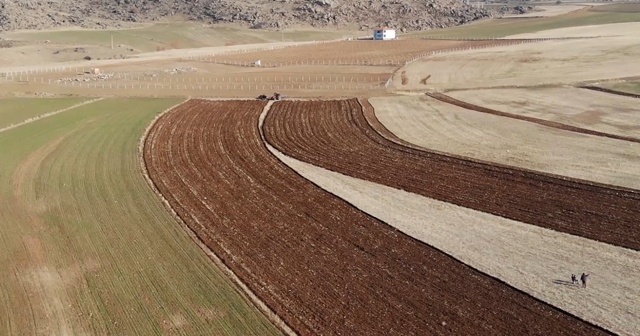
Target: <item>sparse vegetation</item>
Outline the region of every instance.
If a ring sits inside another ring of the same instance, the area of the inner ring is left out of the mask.
[[[183,48],[192,48],[210,46],[219,46],[284,41],[299,41],[332,39],[349,36],[350,32],[307,29],[278,31],[272,30],[254,30],[243,28],[227,26],[210,27],[192,23],[157,23],[138,28],[111,30],[62,30],[40,31],[6,33],[9,38],[30,41],[49,41],[53,44],[84,45],[100,46],[110,48],[112,35],[114,40],[114,46],[120,49],[132,48],[138,52],[150,52],[160,50]]]
[[[581,10],[575,12],[557,16],[541,18],[527,18],[495,19],[487,20],[467,25],[450,28],[411,33],[405,35],[402,37],[437,37],[468,38],[504,37],[506,36],[568,27],[631,22],[640,22],[640,13],[628,12],[598,12],[591,10]]]

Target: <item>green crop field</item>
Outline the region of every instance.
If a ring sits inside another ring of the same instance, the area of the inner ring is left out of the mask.
[[[0,129],[23,122],[24,121],[44,114],[50,112],[66,108],[87,100],[86,98],[54,98],[50,99],[44,98],[40,99],[26,98],[8,98],[0,100]]]
[[[529,33],[546,30],[578,26],[596,25],[631,22],[640,22],[640,12],[607,12],[588,10],[583,10],[575,12],[546,18],[526,18],[492,19],[466,25],[445,29],[438,29],[407,34],[402,37],[430,37],[473,38],[502,37],[511,35]]]
[[[0,133],[0,250],[0,335],[56,335],[79,334],[149,335],[170,334],[201,335],[273,335],[280,333],[245,297],[200,249],[171,217],[143,178],[138,156],[138,142],[145,128],[156,114],[180,101],[155,99],[107,99],[89,104]]]

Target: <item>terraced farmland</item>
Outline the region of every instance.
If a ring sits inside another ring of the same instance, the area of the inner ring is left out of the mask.
[[[117,334],[122,335],[181,334],[278,335],[279,331],[255,308],[193,242],[168,214],[143,178],[138,151],[139,138],[155,114],[181,101],[173,99],[108,99],[86,105],[0,133],[0,235],[1,245],[0,296],[0,333],[7,335]]]
[[[144,156],[151,178],[181,217],[216,254],[266,303],[296,331],[302,334],[375,334],[383,331],[389,334],[543,334],[568,335],[577,333],[608,334],[602,330],[579,320],[468,267],[443,253],[406,236],[305,180],[271,154],[263,142],[258,122],[267,104],[255,101],[214,101],[192,100],[164,116],[155,125],[146,141]],[[308,107],[332,117],[331,109],[337,107],[348,117],[355,100],[345,102],[276,103],[273,108],[295,106],[303,116],[309,114]],[[284,127],[267,117],[264,125],[270,137],[299,143],[295,135],[314,127],[297,125],[297,121]],[[349,155],[364,149],[356,145]]]

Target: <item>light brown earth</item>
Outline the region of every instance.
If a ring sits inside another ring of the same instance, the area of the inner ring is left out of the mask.
[[[559,6],[536,6],[535,9],[541,11],[536,11],[523,14],[513,14],[503,15],[500,17],[507,18],[516,18],[539,17],[548,17],[560,15],[565,14],[582,9],[588,7],[585,5],[563,5]]]
[[[542,126],[523,121],[491,115],[465,109],[422,96],[374,98],[369,100],[375,109],[377,117],[388,129],[402,139],[426,148],[487,161],[603,183],[640,189],[640,144],[624,141],[591,136]]]
[[[569,84],[584,81],[640,76],[640,62],[634,61],[640,58],[640,34],[635,34],[640,28],[640,23],[607,25],[602,29],[586,27],[552,30],[541,33],[510,36],[520,38],[547,37],[566,37],[570,31],[574,36],[615,35],[587,39],[555,40],[478,50],[461,51],[431,56],[412,63],[403,68],[409,80],[408,85],[402,85],[398,72],[394,77],[392,88],[398,90],[436,90],[523,86],[532,86],[546,84]],[[427,76],[431,76],[424,85],[419,82]]]
[[[484,47],[509,43],[509,41],[459,41],[453,40],[399,39],[398,40],[384,41],[365,40],[361,41],[342,41],[333,43],[317,44],[280,49],[268,52],[256,52],[233,55],[227,55],[217,56],[211,59],[212,61],[225,62],[254,62],[260,59],[263,66],[279,66],[293,63],[318,64],[327,64],[331,63],[336,65],[369,63],[374,65],[395,64],[400,64],[428,52],[457,48]]]
[[[452,97],[470,103],[505,112],[549,120],[598,131],[635,137],[640,137],[640,100],[611,94],[577,88],[562,88],[520,89],[496,89],[461,91],[452,91],[448,95]]]
[[[32,67],[8,67],[0,70],[8,72],[9,78],[14,80],[5,86],[7,92],[38,92],[47,88],[45,92],[61,94],[172,96],[184,96],[253,97],[278,91],[286,95],[307,97],[360,95],[367,96],[384,94],[386,83],[400,64],[427,53],[451,48],[484,47],[505,43],[512,44],[518,41],[439,41],[417,40],[377,41],[348,41],[297,45],[282,43],[207,48],[200,50],[165,51],[139,55],[134,59],[99,61],[90,61],[83,63],[57,64],[62,71],[50,72],[51,68],[42,67],[36,73]],[[49,85],[62,78],[76,77],[78,73],[89,72],[93,66],[98,67],[103,74],[115,73],[117,78],[96,81],[68,83],[62,88]],[[151,78],[145,72],[172,69],[174,68],[194,68],[196,72],[170,76],[162,74]],[[278,64],[278,68],[241,66],[236,64],[248,65],[258,59],[262,60],[264,66]],[[216,56],[210,55],[224,51],[224,55]],[[255,49],[265,49],[259,52],[251,51]],[[405,50],[398,54],[397,49]],[[224,65],[215,62],[229,63]],[[249,52],[237,53],[242,50]]]
[[[101,68],[102,73],[111,77],[96,80],[94,75],[81,75],[76,72],[52,73],[40,73],[29,75],[19,75],[15,77],[18,81],[29,79],[31,87],[39,85],[59,92],[78,93],[79,89],[96,94],[120,95],[141,94],[154,94],[159,95],[182,94],[201,96],[205,95],[254,97],[260,94],[271,94],[276,90],[287,94],[319,96],[331,92],[345,91],[360,95],[369,95],[373,92],[383,94],[384,85],[395,68],[386,66],[290,66],[278,68],[258,68],[230,66],[203,62],[189,61],[173,63],[168,61],[155,64],[148,64],[143,67],[132,65],[109,66]],[[194,71],[175,74],[165,72],[172,69],[189,69]],[[79,79],[80,81],[56,83],[62,79]],[[17,90],[21,84],[13,83]]]

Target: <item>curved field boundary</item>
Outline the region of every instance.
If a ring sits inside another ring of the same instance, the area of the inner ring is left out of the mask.
[[[141,171],[149,186],[158,197],[175,220],[176,220],[189,236],[214,263],[234,282],[247,297],[248,301],[252,302],[259,310],[263,313],[286,335],[295,335],[295,332],[249,288],[204,242],[200,239],[195,231],[191,229],[174,209],[169,201],[163,195],[154,182],[149,173],[146,165],[145,154],[145,147],[149,134],[159,120],[167,114],[192,100],[190,96],[185,101],[173,106],[157,115],[148,126],[139,141],[138,150],[139,148],[139,158]]]
[[[22,126],[39,120],[45,118],[50,117],[63,112],[83,106],[89,104],[105,99],[103,98],[96,98],[94,99],[88,100],[68,107],[58,110],[50,112],[34,117],[28,119],[21,122],[4,127],[0,129],[0,133]]]
[[[397,136],[394,132],[390,130],[377,118],[375,109],[371,103],[366,99],[358,99],[368,124],[382,137],[389,141],[408,148],[429,153],[433,153],[444,156],[451,157],[464,161],[468,161],[482,165],[493,166],[508,170],[514,168],[514,166],[502,163],[478,159],[478,158],[464,156],[448,152],[441,151],[415,144]],[[539,174],[550,177],[555,179],[575,182],[583,184],[599,186],[604,188],[632,192],[638,192],[637,189],[616,185],[609,184],[562,175],[530,169],[523,167],[518,167],[517,169],[534,174]]]
[[[254,101],[192,101],[159,119],[150,132],[144,151],[150,176],[177,212],[208,246],[299,334],[397,335],[422,334],[543,334],[564,335],[609,333],[528,296],[459,262],[443,253],[405,235],[309,182],[276,158],[261,140],[259,121],[266,104]]]
[[[583,86],[578,86],[579,88],[607,93],[622,96],[640,99],[640,94],[635,94],[616,90],[594,86],[587,85]]]
[[[289,157],[267,144],[270,151],[286,164],[317,185],[408,235],[440,250],[476,269],[580,318],[622,335],[640,335],[640,307],[635,304],[640,298],[640,280],[626,275],[640,272],[640,253],[607,244],[530,225],[428,198],[415,194],[330,171]],[[571,285],[564,278],[571,269],[583,269],[594,276],[587,291],[582,291],[578,285]]]
[[[409,148],[390,141],[379,134],[370,126],[357,99],[330,102],[313,101],[309,102],[283,101],[275,103],[265,122],[265,134],[269,143],[282,152],[297,159],[334,171],[458,205],[511,219],[635,250],[640,250],[640,231],[637,224],[640,219],[640,191],[587,183],[572,179],[560,179],[548,174],[544,174],[511,167],[497,166],[428,151]],[[285,135],[279,129],[287,129]]]
[[[484,113],[535,123],[544,126],[589,135],[604,137],[619,140],[627,141],[636,143],[640,143],[640,139],[633,137],[597,131],[569,125],[561,123],[538,118],[503,112],[488,108],[462,101],[441,93],[427,93],[426,95],[430,97],[446,103],[461,107],[466,109]]]

